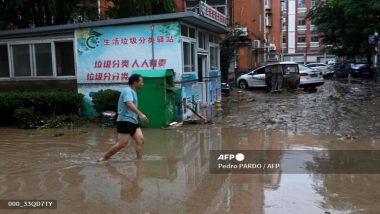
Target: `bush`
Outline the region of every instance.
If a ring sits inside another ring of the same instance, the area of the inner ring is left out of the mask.
[[[102,113],[100,112],[106,111],[108,110],[117,112],[117,110],[118,100],[121,93],[122,92],[110,89],[106,89],[108,90],[101,90],[96,93],[92,96],[92,101],[97,112]]]
[[[15,110],[14,117],[15,118],[22,124],[21,127],[24,128],[36,128],[38,125],[38,121],[39,123],[40,119],[34,112],[34,107],[26,108],[25,108],[22,107]]]
[[[40,125],[36,128],[59,128],[65,125],[67,120],[68,121],[69,121],[67,116],[63,115],[60,115],[56,116],[49,118],[45,120],[43,120],[44,124],[42,125]]]
[[[72,92],[0,92],[0,115],[2,124],[8,124],[16,122],[21,122],[24,128],[35,128],[40,126],[49,120],[45,118],[53,118],[56,116],[63,115],[67,116],[72,115],[79,115],[79,111],[82,105],[83,96],[84,95]]]

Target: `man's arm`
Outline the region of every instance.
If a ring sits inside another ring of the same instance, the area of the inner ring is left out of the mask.
[[[127,101],[126,104],[127,107],[132,111],[137,114],[141,121],[145,123],[149,122],[148,121],[148,119],[145,114],[144,114],[134,105],[132,101]]]

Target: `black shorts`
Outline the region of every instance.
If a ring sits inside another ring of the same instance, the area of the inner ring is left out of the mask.
[[[117,131],[118,133],[127,134],[131,134],[129,135],[133,136],[138,128],[140,128],[140,124],[136,124],[131,122],[125,121],[117,121]]]

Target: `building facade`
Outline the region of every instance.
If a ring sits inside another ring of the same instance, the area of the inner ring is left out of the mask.
[[[219,34],[228,32],[225,26],[207,16],[191,12],[185,12],[150,16],[106,20],[84,23],[4,31],[0,32],[0,90],[64,90],[77,91],[85,95],[85,104],[91,105],[91,94],[103,89],[122,90],[126,85],[129,76],[135,71],[156,72],[154,70],[173,69],[175,86],[181,89],[181,109],[177,109],[185,119],[193,114],[186,106],[190,106],[198,111],[201,106],[208,106],[221,99],[220,66],[220,51],[218,38]],[[92,114],[93,110],[89,109],[85,114]]]
[[[274,0],[261,0],[257,1],[241,0],[202,0],[226,16],[228,20],[228,26],[230,30],[238,29],[241,32],[239,44],[235,54],[235,60],[231,62],[229,80],[233,79],[241,74],[268,63],[280,61],[281,51],[281,5],[280,1]],[[185,10],[193,10],[202,1],[198,0],[176,0],[177,6],[177,12]]]
[[[317,4],[319,0],[286,0],[282,2],[282,50],[282,56],[284,61],[294,61],[299,63],[320,62],[326,63],[328,60],[336,58],[334,56],[328,55],[324,52],[324,46],[321,40],[321,36],[316,27],[310,20],[306,18],[309,10]]]

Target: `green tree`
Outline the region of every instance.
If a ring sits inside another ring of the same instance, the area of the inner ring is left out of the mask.
[[[242,33],[242,31],[238,30],[235,27],[235,30],[229,31],[229,33],[225,35],[224,36],[220,44],[220,49],[221,47],[220,54],[221,74],[222,79],[224,82],[228,82],[228,72],[230,65],[231,61],[234,59],[236,50],[239,45],[240,41],[240,36]]]
[[[176,4],[174,0],[143,0],[145,1],[137,0],[114,0],[115,7],[108,10],[107,13],[111,18],[123,18],[140,16],[151,15],[176,12],[175,11]]]
[[[368,35],[380,30],[380,0],[369,0],[365,1],[359,0],[327,0],[325,1],[321,1],[313,8],[309,12],[308,17],[317,28],[317,30],[323,34],[323,42],[328,48],[329,52],[338,56],[343,56],[348,58],[352,58],[356,56],[361,56],[365,55],[370,56],[370,52],[371,48],[368,44]]]
[[[65,24],[72,22],[77,22],[95,20],[98,18],[97,11],[97,0],[73,0],[69,1],[65,0],[0,0],[0,30],[22,28],[46,26],[52,25]]]

